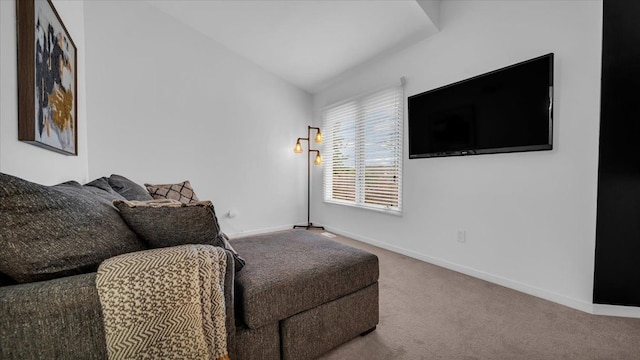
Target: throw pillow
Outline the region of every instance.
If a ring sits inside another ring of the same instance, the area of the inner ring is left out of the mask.
[[[106,177],[102,177],[89,182],[82,187],[87,191],[93,194],[97,197],[101,199],[106,203],[113,207],[112,200],[126,200],[123,196],[118,193],[110,186]]]
[[[111,187],[114,190],[123,197],[128,200],[138,200],[140,201],[153,200],[150,194],[141,186],[132,181],[125,177],[120,175],[113,174],[108,178],[108,182]]]
[[[112,187],[109,185],[108,180],[106,177],[100,177],[84,185],[87,186],[94,187],[108,193],[115,194],[116,194],[120,197],[121,197],[118,193],[114,191]]]
[[[148,191],[154,199],[173,199],[183,203],[190,203],[199,201],[198,197],[195,194],[189,180],[176,184],[159,184],[155,185],[151,184],[144,184]]]
[[[173,199],[160,199],[148,201],[128,201],[114,200],[114,205],[120,210],[120,214],[124,220],[151,248],[168,247],[189,244],[204,244],[218,246],[228,250],[234,255],[235,271],[240,271],[246,262],[238,255],[229,242],[225,234],[221,232],[212,201],[199,201],[186,204]]]
[[[20,283],[33,282],[95,271],[102,261],[116,255],[145,249],[144,243],[132,232],[121,218],[117,210],[109,205],[108,201],[96,196],[75,182],[52,186],[44,186],[5,174],[0,173],[0,235],[2,241],[2,251],[0,251],[0,271]]]

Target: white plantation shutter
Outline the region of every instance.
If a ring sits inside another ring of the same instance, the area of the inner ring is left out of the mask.
[[[323,112],[323,118],[324,200],[329,202],[399,213],[402,208],[402,193],[403,111],[404,107],[403,96],[403,84],[398,85],[355,98],[326,108]]]

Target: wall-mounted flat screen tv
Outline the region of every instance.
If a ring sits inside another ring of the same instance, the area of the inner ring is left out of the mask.
[[[434,157],[526,151],[552,150],[553,115],[553,53],[542,56],[449,85],[408,97],[409,159]]]

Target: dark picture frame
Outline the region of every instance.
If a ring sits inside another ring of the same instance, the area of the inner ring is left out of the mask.
[[[50,0],[16,0],[18,75],[18,140],[67,155],[77,155],[78,132],[77,127],[77,93],[77,49],[58,13]]]

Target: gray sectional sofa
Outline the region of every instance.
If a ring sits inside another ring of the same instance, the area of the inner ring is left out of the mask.
[[[0,232],[2,248],[0,256],[0,359],[103,359],[107,356],[100,301],[95,284],[97,267],[101,261],[122,253],[145,250],[145,245],[126,225],[110,202],[123,197],[105,185],[109,182],[99,179],[87,185],[68,183],[49,187],[36,184],[5,174],[0,174]],[[232,253],[228,251],[225,283],[226,323],[230,359],[313,359],[359,335],[374,329],[378,322],[378,260],[375,255],[342,244],[305,230],[291,230],[234,239],[230,242],[246,262],[241,271],[235,272]]]

